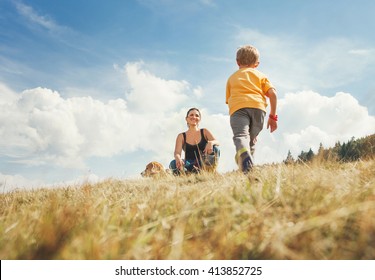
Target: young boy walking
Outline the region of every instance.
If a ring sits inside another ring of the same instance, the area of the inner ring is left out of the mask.
[[[258,135],[263,128],[264,120],[266,115],[267,99],[269,99],[270,107],[270,112],[267,122],[267,130],[269,127],[271,133],[277,129],[277,116],[276,112],[277,102],[277,94],[275,89],[264,73],[255,69],[259,64],[259,52],[254,46],[247,45],[238,49],[236,59],[239,69],[228,78],[226,90],[226,102],[229,108],[230,122],[233,133],[233,139],[236,149],[236,154],[235,159],[241,171],[246,174],[250,171],[254,164],[253,154],[255,149],[254,148]]]

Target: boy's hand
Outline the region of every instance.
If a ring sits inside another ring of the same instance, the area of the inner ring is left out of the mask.
[[[268,117],[267,129],[270,128],[270,132],[272,133],[273,132],[277,129],[277,121],[273,119],[269,118]]]

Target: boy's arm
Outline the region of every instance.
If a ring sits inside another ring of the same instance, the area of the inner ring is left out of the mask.
[[[269,98],[270,102],[270,116],[272,116],[268,118],[267,126],[267,130],[269,127],[271,133],[277,129],[277,93],[275,89],[273,88],[271,88],[267,91],[266,96]]]
[[[229,81],[227,81],[226,90],[226,101],[225,99],[226,103],[227,104],[228,104],[228,100],[230,96],[230,88]]]

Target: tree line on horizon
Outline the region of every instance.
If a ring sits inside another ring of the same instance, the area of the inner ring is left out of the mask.
[[[356,140],[353,136],[349,141],[341,143],[339,140],[334,146],[335,147],[324,148],[321,142],[317,153],[314,153],[311,148],[307,152],[302,150],[295,160],[289,149],[286,159],[283,161],[285,164],[302,163],[300,162],[306,163],[314,161],[312,160],[326,161],[349,162],[360,160],[372,159],[375,155],[375,134],[373,134],[368,136],[357,139]]]

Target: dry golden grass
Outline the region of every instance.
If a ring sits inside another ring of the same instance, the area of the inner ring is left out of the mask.
[[[348,164],[326,163],[307,165],[274,165],[257,167],[249,178],[237,172],[222,174],[204,174],[185,177],[169,177],[156,180],[148,179],[123,181],[117,180],[108,180],[99,184],[67,187],[62,189],[26,191],[16,191],[0,195],[0,259],[375,259],[375,160]]]

